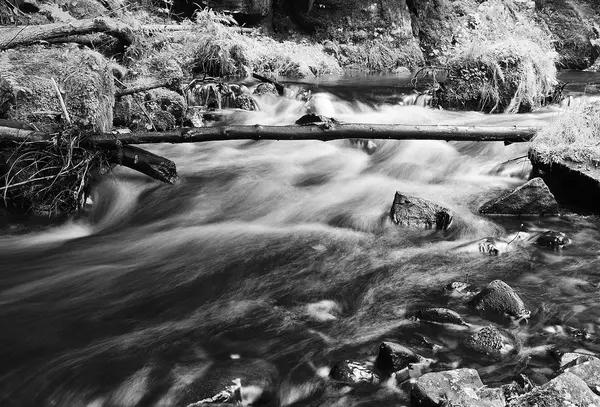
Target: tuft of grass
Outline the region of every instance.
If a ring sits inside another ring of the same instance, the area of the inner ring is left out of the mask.
[[[555,62],[557,53],[545,50],[533,41],[512,37],[500,42],[485,42],[473,43],[466,49],[448,62],[450,74],[449,87],[445,102],[450,105],[476,109],[491,112],[505,111],[511,113],[532,110],[544,105],[547,99],[552,95],[557,84]]]
[[[548,34],[541,29],[526,13],[517,13],[515,4],[510,0],[490,0],[478,8],[476,13],[470,14],[464,27],[455,35],[458,39],[454,48],[447,53],[445,61],[449,69],[448,93],[441,98],[441,103],[447,107],[457,107],[480,110],[488,112],[516,112],[529,111],[544,105],[547,99],[552,96],[558,82],[556,78],[556,64],[558,56]]]
[[[594,102],[568,108],[557,116],[556,120],[538,133],[531,143],[530,154],[538,161],[546,164],[550,164],[566,160],[577,162],[600,162],[600,102]]]
[[[225,15],[205,9],[197,13],[194,21],[187,21],[182,24],[189,26],[189,30],[174,32],[156,32],[140,38],[136,43],[130,46],[126,56],[131,62],[133,69],[143,75],[151,76],[161,72],[153,67],[163,65],[168,61],[179,64],[185,76],[209,76],[220,77],[245,76],[252,72],[289,77],[302,77],[314,74],[338,74],[342,72],[335,58],[324,53],[320,45],[308,42],[296,43],[288,41],[277,41],[256,31],[244,33],[241,28],[233,25],[234,21]]]

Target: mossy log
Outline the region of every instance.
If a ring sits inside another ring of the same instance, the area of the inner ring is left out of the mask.
[[[111,35],[119,39],[125,45],[130,45],[133,41],[133,30],[127,24],[106,18],[96,18],[94,19],[80,20],[67,23],[56,23],[41,25],[17,26],[4,27],[0,28],[0,50],[3,50],[19,46],[32,44],[40,41],[66,37],[76,35],[83,35],[103,32]]]
[[[340,139],[361,139],[432,140],[459,141],[501,141],[509,143],[530,141],[538,129],[533,127],[426,125],[378,124],[329,124],[303,126],[299,125],[277,126],[249,125],[221,125],[212,127],[186,128],[164,132],[140,132],[124,134],[92,134],[88,136],[88,141],[98,146],[112,147],[117,143],[128,144],[167,143],[188,143],[209,141],[240,140],[315,140],[326,141]],[[16,141],[37,140],[52,140],[51,135],[29,130],[0,127],[0,139]]]

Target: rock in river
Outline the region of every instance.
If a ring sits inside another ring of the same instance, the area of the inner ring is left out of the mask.
[[[495,358],[500,358],[514,351],[516,346],[497,329],[491,325],[486,327],[485,327],[468,337],[464,344],[468,348],[477,352],[479,352]]]
[[[458,369],[440,372],[426,373],[417,380],[411,392],[411,400],[413,406],[436,407],[447,405],[451,406],[472,407],[505,407],[505,399],[497,393],[489,393],[480,391],[485,388],[476,370],[472,369]]]
[[[496,199],[489,201],[480,207],[479,211],[483,214],[498,215],[528,215],[547,216],[558,215],[558,204],[554,196],[541,178],[538,177],[531,180],[525,184],[506,194]]]
[[[557,373],[560,374],[567,372],[574,374],[584,381],[592,391],[598,395],[600,395],[600,359],[591,355],[583,355],[563,366]]]
[[[437,323],[444,324],[453,324],[458,325],[469,326],[456,311],[451,310],[447,308],[425,308],[417,311],[413,314],[413,318],[423,322]]]
[[[491,282],[470,301],[468,305],[487,315],[498,317],[508,316],[517,319],[525,319],[530,317],[531,313],[526,307],[524,303],[515,291],[507,284],[500,280],[495,280]]]
[[[396,224],[401,226],[425,229],[437,229],[444,230],[449,228],[453,220],[453,216],[452,212],[445,208],[421,198],[404,195],[399,192],[396,192],[390,214],[392,221]]]
[[[540,235],[536,240],[536,244],[545,247],[550,248],[554,250],[560,250],[565,246],[570,244],[571,240],[563,233],[550,230]]]
[[[363,363],[355,361],[344,360],[335,364],[330,372],[329,377],[337,381],[350,384],[357,383],[370,383],[374,384],[379,383],[379,377],[368,367]]]
[[[377,368],[383,372],[390,373],[399,371],[407,367],[413,363],[418,363],[424,361],[425,359],[410,349],[404,346],[391,342],[382,342],[379,347],[378,355],[375,363]]]
[[[584,406],[589,407],[596,406],[600,406],[600,397],[596,396],[583,381],[572,373],[565,372],[542,386],[534,389],[534,390],[511,401],[509,407],[551,407]]]

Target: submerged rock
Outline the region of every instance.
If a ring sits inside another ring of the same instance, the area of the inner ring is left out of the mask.
[[[447,371],[430,373],[426,373],[417,380],[411,392],[412,406],[435,407],[443,406],[445,405],[467,407],[505,407],[505,401],[501,392],[491,392],[484,390],[484,386],[476,370],[472,369],[458,369]]]
[[[497,329],[492,325],[485,327],[468,337],[464,344],[467,348],[496,358],[500,358],[507,355],[515,350],[515,346]]]
[[[379,376],[363,363],[355,361],[345,360],[336,363],[329,373],[329,377],[337,381],[350,384],[365,383],[369,383],[374,384],[379,383]]]
[[[443,290],[444,294],[453,297],[463,298],[467,298],[475,295],[474,288],[473,286],[467,283],[463,282],[453,282],[446,285]]]
[[[600,397],[596,396],[583,381],[572,373],[565,372],[547,383],[511,401],[508,407],[555,407],[582,406],[591,407],[600,405]]]
[[[571,240],[563,233],[550,230],[546,232],[541,235],[536,239],[536,243],[541,246],[549,248],[556,250],[560,250],[565,246],[570,244]]]
[[[479,210],[481,214],[498,215],[527,215],[546,216],[559,215],[558,204],[554,196],[541,178],[538,177],[531,180],[507,194],[483,204]]]
[[[277,368],[272,364],[263,360],[242,358],[233,360],[217,362],[201,377],[191,383],[176,396],[177,401],[176,405],[186,406],[191,404],[222,403],[244,403],[244,405],[265,403],[272,400],[275,384],[279,374]]]
[[[495,280],[491,282],[470,301],[467,305],[478,310],[482,313],[497,317],[509,316],[516,319],[530,318],[531,312],[526,308],[524,303],[515,291],[507,284],[500,280]]]
[[[453,219],[453,215],[451,211],[443,207],[423,199],[406,195],[396,192],[392,206],[390,215],[393,222],[398,225],[408,227],[426,229],[436,229],[445,230],[449,228]]]
[[[427,308],[416,311],[413,315],[413,317],[423,322],[439,323],[444,324],[452,324],[468,326],[468,325],[456,311],[451,310],[447,308]]]
[[[376,367],[383,372],[390,373],[399,371],[407,367],[413,363],[418,363],[423,361],[426,359],[404,346],[391,342],[382,342],[379,347],[378,355],[375,363]]]

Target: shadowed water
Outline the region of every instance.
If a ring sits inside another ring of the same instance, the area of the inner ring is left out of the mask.
[[[402,405],[408,405],[407,396],[399,387],[384,386],[363,391],[322,390],[319,377],[341,358],[372,360],[382,338],[407,343],[418,332],[443,349],[426,355],[450,366],[475,366],[487,384],[499,384],[516,372],[549,375],[554,365],[544,346],[600,352],[598,341],[569,338],[562,327],[585,329],[593,335],[600,334],[599,259],[600,223],[596,217],[571,214],[558,218],[517,220],[485,218],[476,213],[479,205],[502,191],[524,183],[530,172],[526,144],[375,140],[378,149],[371,156],[348,141],[245,141],[151,146],[152,151],[175,160],[182,180],[177,186],[162,185],[122,169],[93,189],[93,205],[77,218],[59,225],[5,225],[0,241],[0,406],[180,406],[212,395],[202,391],[222,370],[251,371],[257,388],[271,387],[273,405]],[[529,324],[511,328],[522,352],[501,362],[486,360],[464,351],[458,344],[469,331],[407,321],[406,313],[422,306],[450,306],[475,326],[490,324],[457,301],[441,295],[443,286],[453,281],[466,281],[479,287],[500,278],[516,289],[534,314]],[[370,106],[339,100],[327,93],[316,95],[312,110],[345,122],[426,124],[539,125],[551,122],[557,109],[519,116],[445,112],[413,106]],[[408,231],[391,224],[388,214],[396,190],[444,204],[456,214],[450,231]],[[552,229],[568,233],[574,244],[558,254],[527,243],[497,257],[453,252],[452,248],[488,236],[505,236],[510,232]],[[260,101],[263,111],[230,118],[235,123],[293,124],[306,108],[302,101],[278,101],[267,96]]]

